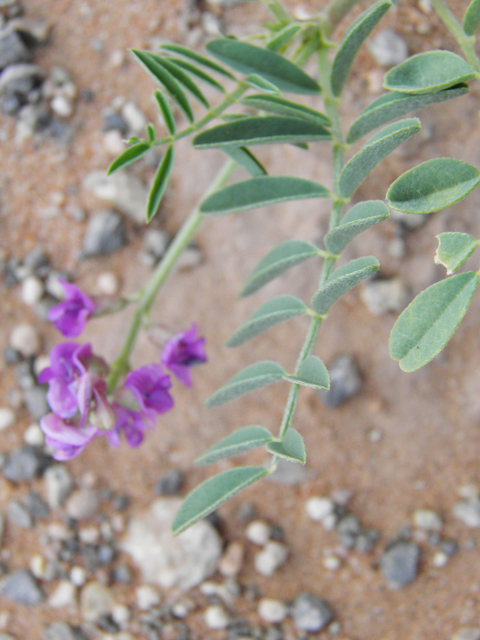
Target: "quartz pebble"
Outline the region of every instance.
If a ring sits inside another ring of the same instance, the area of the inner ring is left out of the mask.
[[[270,526],[265,521],[259,520],[255,520],[250,523],[245,530],[245,534],[248,540],[259,546],[264,546],[268,542],[270,535]]]
[[[374,38],[367,42],[368,48],[379,65],[386,67],[391,67],[403,63],[408,57],[408,48],[407,44],[403,38],[391,29],[386,29],[378,32]]]
[[[273,575],[277,569],[284,565],[288,556],[288,549],[284,544],[274,541],[270,541],[265,545],[264,549],[256,554],[254,561],[255,570],[262,575],[269,577]]]
[[[218,630],[226,628],[230,622],[230,617],[223,607],[219,605],[212,605],[207,608],[204,613],[204,619],[206,624],[210,629],[214,629]]]
[[[11,409],[7,408],[0,408],[0,431],[3,431],[7,429],[12,426],[15,421],[15,413]]]
[[[56,464],[46,470],[44,477],[46,488],[48,503],[51,509],[56,509],[62,505],[70,494],[73,488],[73,480],[68,470],[64,465]]]
[[[227,547],[222,557],[219,562],[219,570],[222,575],[226,577],[232,577],[238,574],[242,567],[244,552],[244,545],[239,541],[232,541]]]
[[[76,565],[71,568],[70,573],[70,582],[77,587],[81,587],[85,584],[87,577],[87,572],[83,567]]]
[[[263,598],[259,601],[258,608],[258,615],[265,621],[272,624],[281,623],[285,618],[287,614],[287,608],[285,604],[279,600],[271,598]]]
[[[142,611],[146,611],[153,607],[157,606],[160,602],[160,597],[157,591],[152,587],[148,585],[143,585],[136,588],[136,599],[138,608]]]
[[[318,522],[322,522],[325,518],[333,513],[334,509],[334,504],[332,500],[325,497],[313,496],[306,502],[305,507],[307,513],[311,519]]]
[[[40,336],[35,328],[29,324],[25,323],[16,326],[10,335],[10,346],[17,351],[23,356],[27,358],[37,355],[39,353],[41,346]]]
[[[455,505],[453,511],[455,516],[470,528],[480,528],[480,499],[478,498],[460,502]]]
[[[119,289],[119,283],[118,279],[114,273],[110,272],[104,272],[98,276],[96,285],[99,292],[105,295],[112,296],[117,294]]]
[[[76,589],[74,585],[70,581],[66,580],[62,580],[51,595],[48,601],[49,606],[54,608],[58,608],[66,606],[73,606],[76,601]]]
[[[70,497],[66,505],[66,509],[69,516],[77,520],[89,519],[96,511],[98,507],[98,499],[96,493],[89,489],[82,489],[74,492]]]
[[[114,600],[113,595],[110,590],[104,585],[97,581],[93,581],[86,584],[83,588],[80,595],[80,606],[82,617],[89,622],[96,623],[104,616],[109,615],[114,604]]]
[[[414,526],[420,529],[428,531],[440,532],[443,527],[443,523],[441,518],[438,513],[432,510],[424,509],[419,509],[414,512],[412,518]]]
[[[42,297],[44,293],[44,287],[42,281],[38,278],[34,276],[30,276],[25,279],[22,283],[22,287],[21,296],[24,303],[30,306],[34,306]]]
[[[450,558],[450,556],[444,552],[440,551],[436,553],[435,554],[432,561],[433,566],[437,568],[441,568],[445,566],[448,562]]]

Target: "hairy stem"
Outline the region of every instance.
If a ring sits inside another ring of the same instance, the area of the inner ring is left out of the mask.
[[[448,7],[445,0],[432,0],[432,4],[437,14],[454,38],[461,49],[466,59],[475,69],[480,74],[480,61],[475,51],[474,44],[474,39],[466,35],[462,27]]]
[[[236,165],[233,160],[229,160],[223,166],[178,232],[161,261],[153,273],[142,291],[136,306],[136,310],[125,341],[119,356],[112,366],[107,383],[109,394],[115,390],[122,376],[128,371],[130,357],[140,328],[154,301],[159,290],[175,265],[180,255],[192,238],[199,226],[204,216],[200,212],[200,204],[208,196],[223,186],[231,175]]]

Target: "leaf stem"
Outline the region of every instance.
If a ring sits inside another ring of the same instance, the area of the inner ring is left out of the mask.
[[[466,35],[462,27],[448,7],[445,0],[432,0],[432,4],[438,16],[452,35],[461,49],[468,62],[474,67],[477,72],[480,72],[480,61],[475,51],[474,44],[474,39]]]
[[[192,238],[204,217],[200,212],[200,205],[203,200],[224,185],[232,173],[236,165],[233,160],[229,160],[223,166],[178,232],[161,261],[151,276],[141,293],[136,306],[136,310],[119,357],[112,365],[107,382],[108,392],[112,393],[116,388],[122,376],[128,371],[130,357],[139,331],[154,301],[159,290],[175,265],[180,255]]]

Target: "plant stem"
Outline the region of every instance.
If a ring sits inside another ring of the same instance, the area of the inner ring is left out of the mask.
[[[432,0],[432,4],[437,14],[454,38],[460,47],[466,59],[475,69],[480,74],[480,61],[475,51],[474,44],[474,38],[471,38],[466,35],[462,27],[448,7],[445,0]]]
[[[200,204],[206,197],[223,186],[231,175],[236,165],[233,160],[229,160],[223,166],[178,232],[169,247],[162,260],[156,268],[143,290],[137,303],[135,313],[122,349],[118,358],[112,365],[107,383],[109,393],[113,393],[123,375],[128,371],[130,357],[140,328],[154,301],[159,290],[175,265],[180,255],[192,238],[204,217],[200,212]]]

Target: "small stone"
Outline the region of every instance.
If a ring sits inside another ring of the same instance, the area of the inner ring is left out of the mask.
[[[418,565],[420,557],[420,549],[418,545],[412,542],[398,542],[389,547],[383,555],[380,561],[380,565],[382,573],[389,587],[393,589],[397,589],[406,586],[416,579],[418,572]]]
[[[287,608],[285,604],[279,600],[271,598],[263,598],[259,601],[258,608],[258,615],[265,621],[272,624],[281,623],[285,618],[287,614]]]
[[[423,215],[419,215],[411,214],[399,211],[394,209],[390,209],[390,214],[391,219],[402,227],[408,230],[412,230],[420,227],[424,225],[428,219],[428,217]]]
[[[120,131],[116,129],[112,129],[104,133],[103,138],[103,146],[106,151],[113,156],[117,156],[121,154],[125,149],[125,144],[124,139]]]
[[[104,585],[99,582],[93,581],[85,585],[82,590],[80,596],[80,608],[83,619],[88,622],[97,623],[104,616],[108,616],[110,613],[114,604],[114,598],[112,592]]]
[[[353,515],[348,515],[342,518],[341,518],[337,526],[340,544],[347,549],[351,549],[355,547],[357,537],[361,534],[361,528],[359,520]]]
[[[25,443],[34,447],[42,447],[45,442],[45,436],[38,423],[33,423],[28,426],[23,435]]]
[[[212,12],[204,11],[201,15],[201,24],[204,31],[208,36],[215,37],[219,37],[223,36],[222,31],[221,23],[218,17]]]
[[[30,324],[25,323],[16,326],[10,335],[10,346],[17,351],[23,356],[27,358],[37,355],[40,351],[41,347],[41,342],[40,337],[36,329]]]
[[[96,214],[90,218],[83,241],[82,256],[85,258],[112,253],[124,246],[127,242],[126,229],[124,222],[120,216],[114,211],[103,211]]]
[[[48,503],[51,509],[56,509],[62,505],[71,493],[74,484],[71,476],[67,468],[61,464],[56,464],[45,471],[44,480],[46,486],[46,490]]]
[[[392,67],[400,64],[408,58],[408,48],[407,44],[403,38],[391,29],[386,29],[378,32],[374,38],[367,42],[368,47],[373,56],[378,64],[385,67]]]
[[[448,556],[452,556],[455,555],[458,551],[458,543],[454,540],[445,540],[440,543],[440,549],[444,554],[445,552]]]
[[[121,110],[121,115],[127,124],[130,134],[137,135],[143,133],[146,127],[147,121],[144,115],[138,107],[132,102],[126,102],[123,106]]]
[[[31,559],[29,565],[31,571],[35,578],[42,579],[44,578],[46,567],[46,561],[44,557],[39,554],[35,554]]]
[[[244,545],[239,541],[234,541],[229,543],[219,563],[219,570],[222,575],[226,577],[232,577],[237,575],[240,571],[242,567],[244,554]]]
[[[155,493],[162,495],[177,495],[181,488],[184,481],[184,475],[182,471],[178,469],[174,469],[169,471],[156,483],[155,488]]]
[[[448,562],[450,558],[449,555],[441,551],[440,551],[436,553],[435,554],[432,561],[433,566],[437,568],[441,568],[445,566]]]
[[[45,20],[19,17],[8,21],[8,28],[19,33],[26,44],[30,46],[36,46],[45,44],[48,38],[50,30],[49,24]]]
[[[24,504],[34,519],[47,519],[50,513],[49,507],[48,506],[43,499],[40,494],[34,491],[30,491],[24,499]]]
[[[456,504],[453,509],[453,512],[455,516],[470,528],[480,528],[480,499],[476,498],[467,501],[463,501]]]
[[[443,523],[441,518],[438,513],[432,510],[426,509],[419,509],[414,512],[412,517],[413,525],[419,529],[429,531],[440,532],[443,528]]]
[[[81,489],[74,492],[67,501],[66,508],[68,515],[76,520],[82,520],[91,518],[98,508],[99,504],[97,496],[95,492],[89,489]]]
[[[322,522],[326,517],[333,513],[334,509],[334,505],[333,501],[328,498],[315,496],[312,497],[306,502],[305,507],[307,513],[311,519],[318,522]]]
[[[275,471],[267,475],[266,479],[271,482],[280,484],[291,485],[291,486],[301,484],[309,480],[313,473],[308,469],[306,465],[302,465],[282,458],[278,462]]]
[[[19,569],[1,580],[0,583],[0,593],[16,603],[30,606],[39,604],[44,601],[45,597],[43,592],[34,577],[28,569]]]
[[[70,571],[70,579],[71,583],[77,587],[81,587],[85,584],[87,577],[87,571],[83,567],[79,566],[73,566]]]
[[[355,550],[359,553],[363,554],[372,551],[375,545],[380,538],[380,534],[376,529],[371,529],[367,531],[362,531],[357,537],[355,543]]]
[[[326,555],[323,560],[323,564],[325,568],[329,570],[334,571],[338,570],[341,566],[341,561],[339,557],[334,555]]]
[[[297,630],[311,632],[317,632],[324,628],[333,620],[334,614],[329,604],[324,600],[312,594],[304,593],[296,597],[293,605],[292,614],[294,626]]]
[[[129,621],[131,617],[130,611],[128,607],[124,605],[115,605],[112,609],[112,613],[111,615],[114,622],[121,627],[125,627]]]
[[[79,628],[70,625],[64,622],[56,622],[46,627],[43,636],[43,640],[90,640]]]
[[[27,529],[32,528],[34,523],[32,516],[26,507],[21,503],[17,500],[11,500],[8,504],[8,517],[10,522],[22,528]]]
[[[148,585],[143,585],[138,587],[135,592],[136,596],[137,605],[140,611],[146,611],[160,604],[160,597],[157,591],[152,587]]]
[[[70,277],[68,273],[55,271],[51,271],[48,276],[45,285],[46,291],[52,296],[58,300],[63,300],[65,296],[64,289],[63,285],[61,284],[60,280],[70,281]]]
[[[267,543],[262,551],[256,554],[254,561],[255,570],[262,575],[269,577],[273,575],[275,571],[285,564],[288,556],[288,548],[283,544],[278,542],[270,541]]]
[[[21,293],[22,299],[24,303],[30,306],[34,306],[43,297],[44,291],[44,287],[42,281],[38,278],[34,276],[30,276],[25,279],[22,283],[22,289]]]
[[[270,537],[270,525],[262,520],[255,520],[250,523],[245,530],[245,534],[248,540],[252,542],[257,545],[262,546],[266,545]]]
[[[331,382],[329,391],[320,391],[319,395],[327,406],[334,408],[339,406],[354,396],[360,391],[362,384],[361,377],[356,363],[353,357],[348,355],[340,355],[333,360],[328,367]]]
[[[469,627],[462,627],[452,638],[452,640],[480,640],[480,628],[476,627],[477,628]]]
[[[4,431],[13,425],[15,421],[15,413],[11,409],[7,408],[0,408],[0,431]]]
[[[145,251],[150,254],[155,258],[155,262],[158,262],[164,255],[171,241],[171,237],[167,232],[160,229],[148,229],[145,234],[144,239],[144,243]]]
[[[51,412],[46,398],[47,392],[47,388],[41,384],[28,389],[24,389],[23,400],[25,406],[35,420],[39,420],[48,413]]]
[[[112,272],[104,272],[99,275],[96,282],[97,288],[101,294],[109,296],[113,296],[117,294],[119,289],[119,281],[116,275]]]
[[[148,195],[148,189],[140,180],[126,171],[120,170],[109,176],[106,176],[104,171],[96,171],[87,175],[83,183],[85,188],[98,198],[106,201],[123,213],[130,217],[135,222],[144,224],[145,212],[145,205]]]
[[[114,582],[126,584],[130,583],[132,579],[132,575],[130,569],[126,565],[120,564],[115,567],[113,573],[113,578]]]
[[[0,70],[1,70],[10,65],[19,63],[28,62],[32,59],[32,54],[26,46],[18,33],[4,28],[0,30]]]
[[[40,477],[45,470],[52,462],[51,458],[42,451],[28,445],[22,445],[11,453],[5,465],[2,469],[2,474],[9,480],[15,483]]]
[[[67,606],[71,606],[75,605],[76,601],[76,588],[70,581],[66,580],[62,580],[58,585],[50,597],[48,603],[51,607],[56,608]]]
[[[362,300],[373,315],[380,316],[389,312],[400,312],[405,306],[408,300],[408,292],[406,287],[400,278],[384,279],[379,278],[367,281],[361,289],[360,296]]]
[[[194,244],[190,244],[183,250],[178,259],[176,263],[176,268],[179,270],[189,270],[194,268],[198,266],[203,260],[203,255],[200,248]]]
[[[4,94],[8,96],[14,95],[25,101],[29,93],[39,86],[44,75],[42,70],[38,65],[26,63],[8,65],[0,75],[0,94]]]
[[[230,617],[223,607],[219,605],[212,605],[205,610],[204,615],[204,619],[207,626],[211,629],[217,629],[215,630],[225,629],[229,625],[230,621]]]

